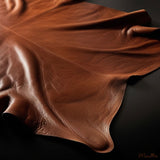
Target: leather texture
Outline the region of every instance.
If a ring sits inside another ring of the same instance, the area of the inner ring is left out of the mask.
[[[106,153],[112,151],[114,146],[109,129],[111,122],[121,105],[124,96],[128,78],[137,75],[144,75],[160,67],[160,29],[155,27],[149,27],[151,19],[146,10],[143,9],[131,12],[126,12],[79,0],[0,0],[0,114],[10,113],[14,115],[31,128],[35,134],[54,136],[79,142],[85,144],[97,152],[102,153]]]

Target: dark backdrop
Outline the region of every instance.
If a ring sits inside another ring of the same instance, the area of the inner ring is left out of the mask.
[[[121,160],[156,159],[160,159],[160,97],[160,69],[159,69],[145,76],[141,77],[132,77],[128,80],[128,84],[124,98],[121,107],[119,111],[112,122],[110,130],[115,146],[114,150],[112,152],[105,154],[99,154],[94,152],[86,146],[80,143],[75,142],[59,138],[35,135],[32,135],[28,129],[24,126],[14,117],[10,115],[6,115],[4,118],[0,117],[0,160],[18,159],[39,160],[43,159],[46,160],[50,159],[55,160],[67,159],[70,160],[74,159],[77,160],[90,160],[94,159],[101,160],[116,160],[123,159]],[[126,11],[132,11],[140,9],[146,9],[150,15],[153,20],[152,26],[160,26],[160,0],[86,0],[89,2],[94,3],[113,8]]]

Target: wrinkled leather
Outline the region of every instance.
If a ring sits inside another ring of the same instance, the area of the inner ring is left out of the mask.
[[[160,53],[159,28],[150,27],[146,26],[152,21],[147,12],[143,9],[131,12],[130,13],[113,9],[79,0],[0,0],[0,110],[1,114],[10,113],[14,115],[24,122],[27,126],[31,127],[36,134],[47,135],[63,138],[86,144],[96,152],[111,152],[114,146],[109,130],[110,123],[120,107],[122,102],[126,87],[128,78],[135,75],[144,75],[160,67]]]

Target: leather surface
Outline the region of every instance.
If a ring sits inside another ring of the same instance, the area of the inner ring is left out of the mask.
[[[130,12],[121,11],[90,3],[83,1],[70,0],[66,1],[40,0],[28,0],[24,1],[18,0],[0,0],[0,29],[1,33],[0,38],[0,99],[1,113],[10,113],[16,116],[24,122],[27,126],[31,127],[36,134],[54,136],[80,142],[87,145],[97,152],[110,152],[114,146],[112,139],[109,132],[110,123],[117,112],[122,102],[126,87],[126,83],[128,78],[134,75],[144,75],[160,67],[160,56],[159,28],[153,27],[148,27],[151,20],[146,10],[141,10]]]

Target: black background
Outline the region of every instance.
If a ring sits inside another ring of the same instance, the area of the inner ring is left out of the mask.
[[[109,153],[103,154],[96,153],[86,146],[80,143],[67,140],[59,138],[36,135],[32,135],[32,133],[12,115],[4,115],[4,117],[0,117],[0,160],[20,159],[27,160],[42,160],[42,159],[46,160],[50,159],[55,160],[61,160],[65,159],[72,160],[72,159],[79,160],[116,160],[123,159],[121,160],[156,159],[160,159],[160,89],[160,69],[158,69],[147,75],[139,77],[132,77],[128,80],[128,84],[121,108],[113,120],[111,124],[110,130],[115,146],[113,151]],[[94,3],[113,8],[129,12],[140,9],[146,9],[151,17],[153,21],[151,26],[160,26],[160,0],[86,0],[89,2]]]

